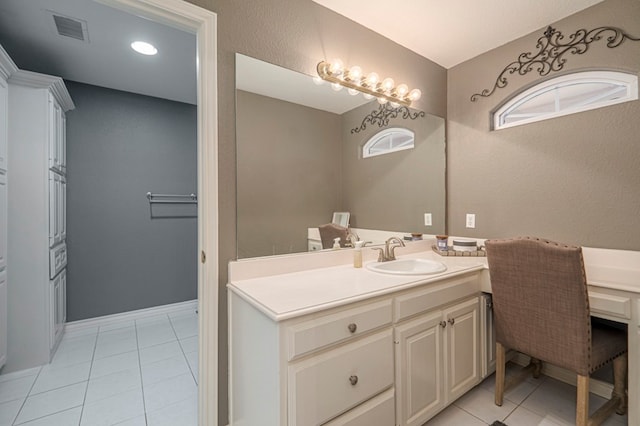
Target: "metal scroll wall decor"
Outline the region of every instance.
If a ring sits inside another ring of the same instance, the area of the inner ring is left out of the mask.
[[[394,107],[388,104],[383,104],[378,107],[378,109],[374,110],[365,117],[359,127],[351,129],[351,134],[358,133],[366,129],[368,123],[372,125],[376,124],[380,127],[384,127],[389,125],[389,120],[397,118],[400,116],[403,119],[409,119],[414,120],[419,117],[425,117],[425,111],[417,111],[413,112],[405,106],[398,107]]]
[[[507,76],[516,73],[523,75],[536,70],[540,76],[545,76],[550,73],[562,70],[567,60],[566,53],[581,55],[588,51],[590,44],[606,37],[606,47],[611,48],[619,47],[626,39],[640,42],[640,38],[636,38],[615,27],[600,27],[590,30],[581,29],[570,35],[566,42],[564,34],[549,25],[543,37],[539,38],[536,46],[539,50],[535,53],[529,52],[520,54],[517,59],[506,66],[498,76],[493,88],[484,90],[471,96],[471,101],[475,102],[479,97],[489,97],[499,88],[505,88],[508,83]]]

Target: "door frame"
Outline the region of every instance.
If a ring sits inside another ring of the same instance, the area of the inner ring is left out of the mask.
[[[217,98],[217,15],[213,12],[199,7],[181,0],[94,0],[98,2],[196,35],[197,45],[197,117],[198,245],[198,323],[199,362],[198,385],[198,426],[218,426],[218,237],[218,121]]]

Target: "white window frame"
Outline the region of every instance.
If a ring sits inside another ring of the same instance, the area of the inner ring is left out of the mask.
[[[409,129],[400,127],[392,127],[383,130],[373,135],[362,147],[362,158],[368,158],[388,154],[395,152],[411,149],[413,149],[415,145],[415,132]],[[395,133],[400,133],[404,135],[411,136],[412,140],[410,145],[401,146],[388,148],[387,150],[371,154],[370,149],[380,142],[381,140],[389,135]]]
[[[498,109],[493,113],[492,120],[493,130],[497,130],[531,123],[617,104],[638,99],[638,76],[633,74],[619,71],[581,71],[567,74],[544,81],[510,98]],[[512,111],[538,96],[542,95],[559,88],[577,84],[584,84],[587,83],[608,83],[626,87],[626,94],[618,99],[602,101],[596,100],[590,103],[585,104],[559,111],[557,105],[555,111],[510,123],[504,123],[504,118]]]

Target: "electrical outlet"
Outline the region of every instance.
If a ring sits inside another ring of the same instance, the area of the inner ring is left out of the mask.
[[[424,225],[427,226],[432,226],[432,214],[430,213],[425,213],[424,216]]]
[[[475,214],[466,214],[466,227],[469,228],[475,228]]]

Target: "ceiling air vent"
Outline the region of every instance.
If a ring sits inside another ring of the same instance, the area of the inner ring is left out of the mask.
[[[58,35],[71,38],[85,42],[88,42],[87,22],[83,20],[67,16],[51,11],[46,12],[51,16],[54,28],[54,29]]]

